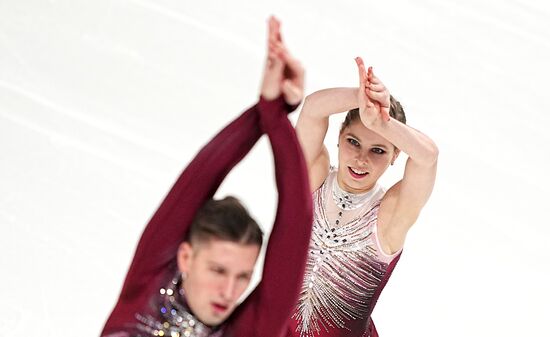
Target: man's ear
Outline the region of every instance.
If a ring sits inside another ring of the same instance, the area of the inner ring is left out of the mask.
[[[178,268],[181,273],[188,273],[189,270],[192,262],[193,253],[193,249],[189,242],[182,242],[179,246],[177,254],[177,260]]]

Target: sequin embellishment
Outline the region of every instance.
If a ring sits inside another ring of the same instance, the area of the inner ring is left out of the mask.
[[[168,287],[160,289],[161,302],[158,309],[162,322],[150,315],[145,315],[136,314],[136,318],[139,322],[137,328],[148,336],[173,337],[221,337],[223,333],[222,329],[213,329],[203,324],[199,321],[189,312],[185,306],[178,301],[178,295],[184,297],[183,290],[178,286],[180,279],[179,273],[171,282]]]
[[[376,220],[379,207],[379,200],[361,216],[340,226],[331,225],[326,219],[325,209],[326,183],[316,195],[315,204],[315,218],[304,280],[297,307],[293,317],[298,323],[297,329],[301,337],[310,337],[320,333],[322,328],[328,332],[332,328],[346,329],[346,321],[366,318],[370,313],[373,295],[384,277],[388,264],[377,259],[376,241],[373,225]]]

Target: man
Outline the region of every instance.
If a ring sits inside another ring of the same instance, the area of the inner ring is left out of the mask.
[[[311,199],[305,163],[295,132],[286,116],[303,97],[303,69],[288,53],[281,39],[279,22],[272,17],[269,22],[269,45],[260,101],[227,126],[202,149],[179,178],[145,229],[138,246],[119,299],[103,330],[102,336],[170,336],[174,337],[223,336],[250,336],[259,337],[280,336],[284,330],[296,301],[304,272],[312,221]],[[248,152],[263,133],[269,135],[274,155],[279,201],[275,222],[269,239],[261,283],[239,307],[235,303],[247,286],[261,246],[261,231],[245,210],[233,197],[213,202],[211,198],[226,175]]]

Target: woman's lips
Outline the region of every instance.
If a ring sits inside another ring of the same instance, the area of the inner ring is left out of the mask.
[[[366,171],[355,169],[350,168],[352,167],[348,167],[348,170],[350,174],[353,178],[360,179],[361,179],[367,176],[369,173]]]

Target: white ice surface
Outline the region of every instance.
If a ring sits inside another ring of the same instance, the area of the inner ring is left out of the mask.
[[[307,93],[329,86],[354,86],[357,81],[353,57],[362,55],[406,108],[409,124],[432,136],[441,149],[438,179],[432,198],[408,237],[403,256],[373,314],[383,337],[412,336],[549,336],[550,297],[547,285],[550,281],[548,201],[550,158],[550,105],[547,98],[550,52],[550,3],[521,0],[316,1],[52,0],[0,0],[0,301],[0,336],[97,336],[116,299],[141,231],[182,168],[214,133],[256,100],[264,54],[265,19],[273,13],[282,19],[287,44],[307,68]],[[229,177],[218,193],[239,195],[267,230],[273,218],[276,198],[269,148],[265,138]],[[388,185],[397,179],[405,161],[403,157],[384,180]],[[336,130],[331,128],[328,142],[331,153],[336,154]]]

